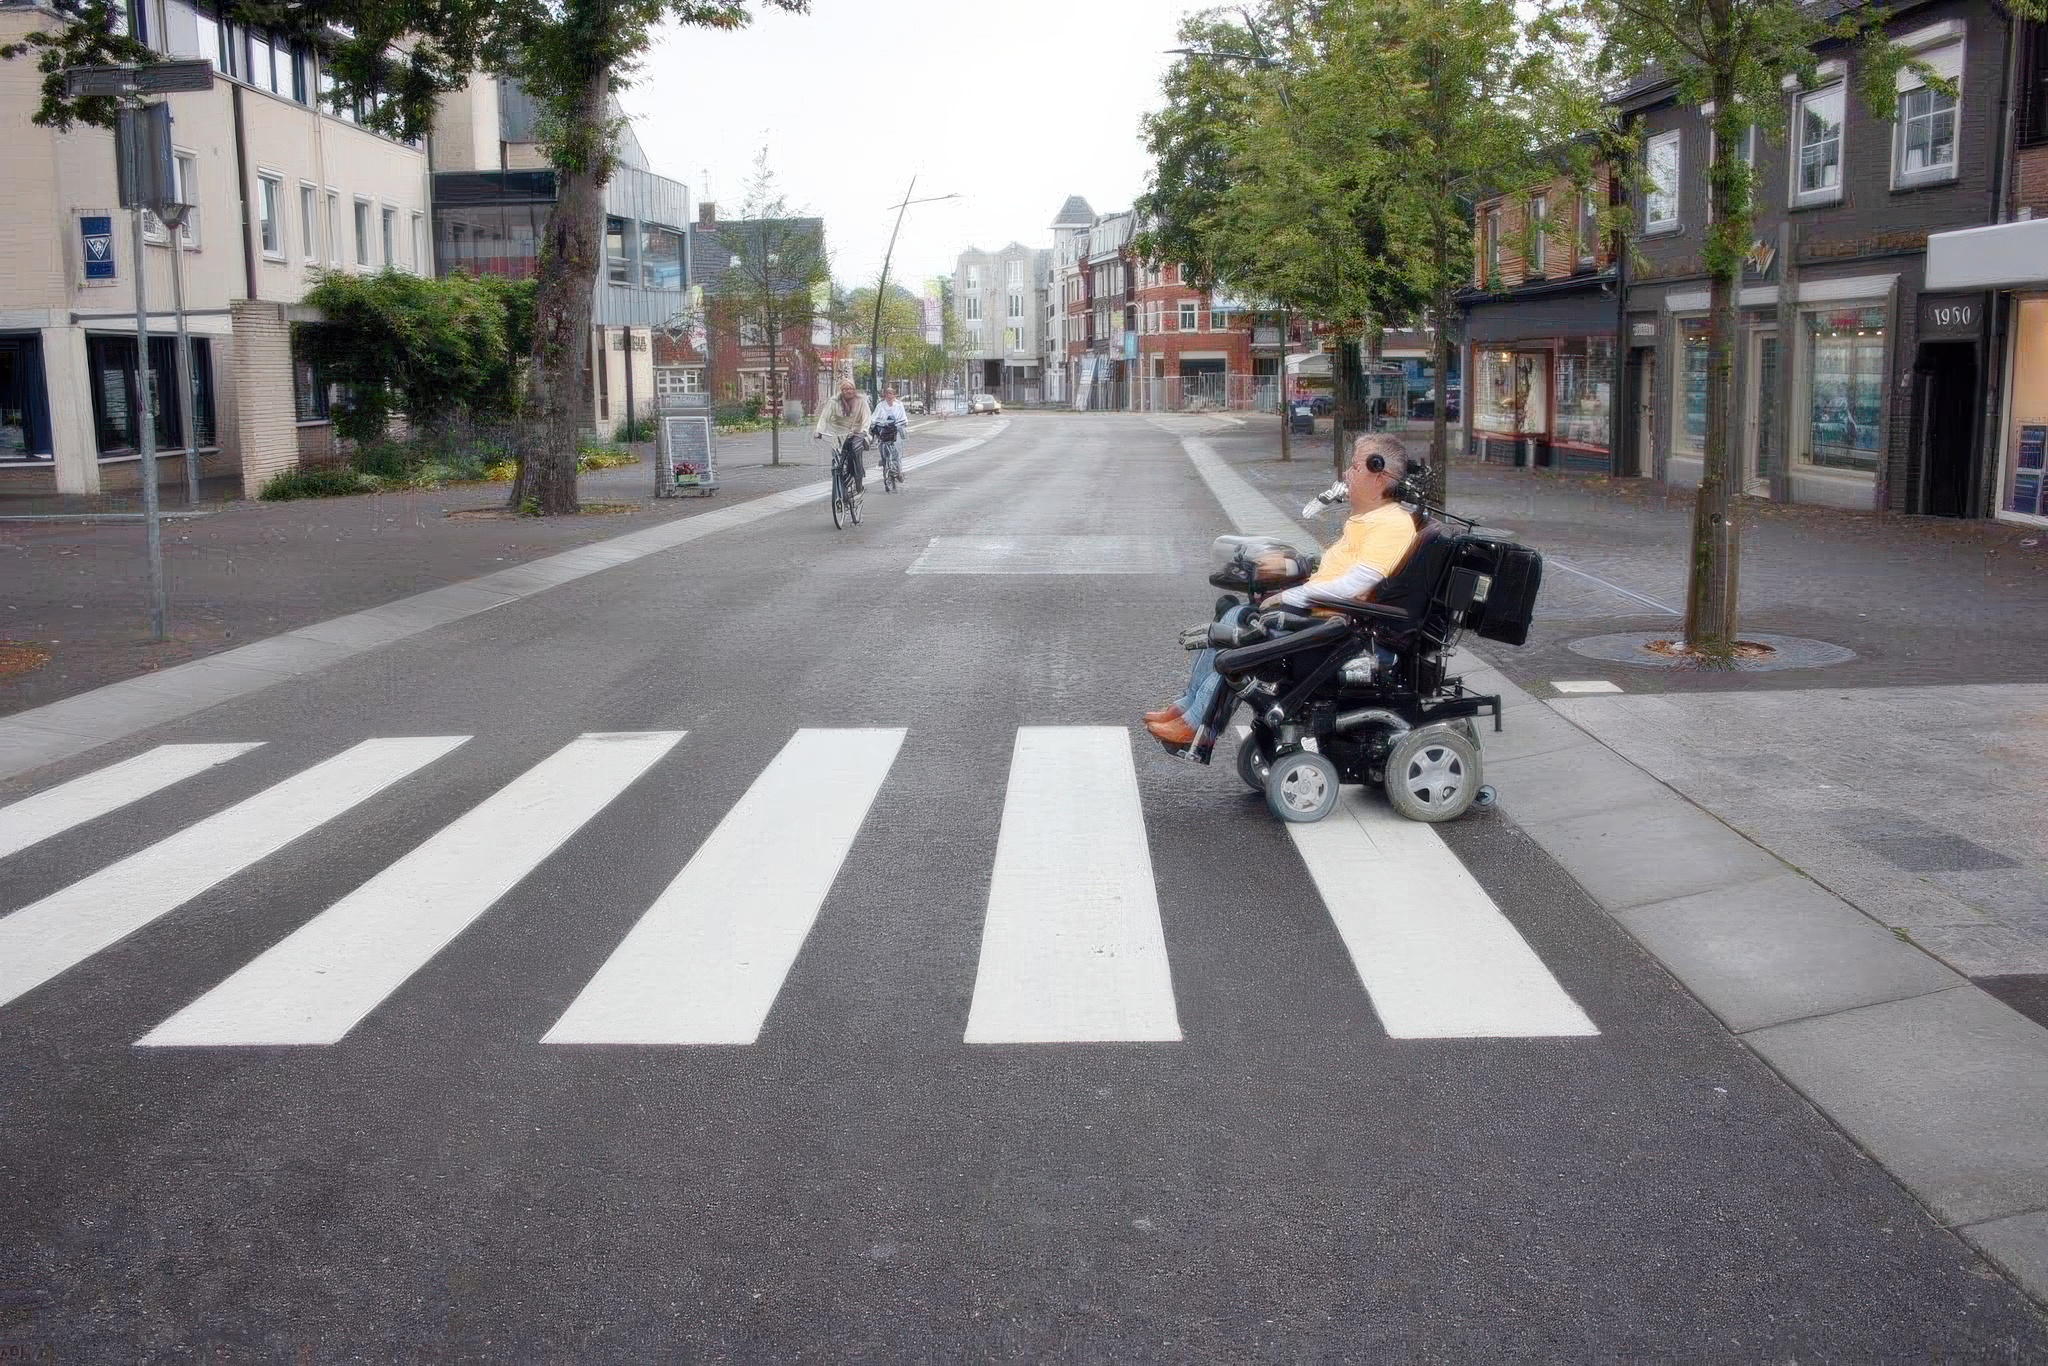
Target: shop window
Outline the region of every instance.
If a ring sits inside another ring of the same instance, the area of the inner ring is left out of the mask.
[[[1473,421],[1476,429],[1504,434],[1545,433],[1548,429],[1547,417],[1548,359],[1547,353],[1489,350],[1478,353],[1478,388],[1474,403]]]
[[[49,460],[52,450],[40,335],[0,337],[0,462]]]
[[[1556,416],[1552,430],[1553,440],[1606,450],[1609,446],[1615,372],[1615,342],[1610,338],[1567,341],[1557,355]]]
[[[1798,97],[1794,123],[1798,151],[1794,161],[1794,198],[1797,203],[1832,202],[1841,197],[1842,123],[1846,88],[1840,83]]]
[[[88,335],[87,350],[98,451],[101,457],[133,454],[139,443],[138,416],[142,407],[137,389],[135,337]],[[181,413],[176,383],[176,338],[152,336],[149,350],[151,371],[159,398],[155,438],[158,450],[182,448]],[[196,443],[203,448],[215,445],[215,420],[210,339],[191,338],[192,394]]]
[[[1803,313],[1807,368],[1808,430],[1804,462],[1815,467],[1874,473],[1878,458],[1883,400],[1886,308],[1880,306],[1810,311]]]
[[[1674,454],[1703,457],[1708,413],[1707,395],[1710,364],[1709,321],[1702,317],[1680,319],[1678,332],[1680,355],[1676,373],[1677,381],[1671,445]]]
[[[1680,227],[1679,200],[1681,165],[1680,130],[1674,130],[1649,138],[1646,147],[1646,171],[1648,183],[1644,201],[1644,230],[1648,233],[1675,231]]]
[[[2018,299],[2014,312],[2013,359],[2010,417],[2005,437],[2005,472],[1999,507],[2003,513],[2048,519],[2048,296]]]

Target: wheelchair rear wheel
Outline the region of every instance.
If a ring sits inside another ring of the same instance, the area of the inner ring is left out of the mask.
[[[1463,815],[1479,796],[1483,782],[1483,767],[1479,748],[1469,735],[1470,726],[1439,725],[1408,732],[1395,743],[1386,760],[1385,789],[1394,811],[1409,819],[1433,824],[1449,821]]]
[[[1339,797],[1340,779],[1335,763],[1319,753],[1299,750],[1273,758],[1264,788],[1269,809],[1282,820],[1295,823],[1311,823],[1321,820],[1333,810]]]

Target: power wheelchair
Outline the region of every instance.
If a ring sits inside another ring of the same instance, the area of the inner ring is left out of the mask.
[[[1182,633],[1189,649],[1214,648],[1221,685],[1186,757],[1203,764],[1239,704],[1249,708],[1251,724],[1237,751],[1237,772],[1282,821],[1317,822],[1336,807],[1342,782],[1382,787],[1397,813],[1432,824],[1456,819],[1475,805],[1491,805],[1476,718],[1487,716],[1501,729],[1501,699],[1475,692],[1447,672],[1446,658],[1464,632],[1517,647],[1526,641],[1542,574],[1542,556],[1526,546],[1479,533],[1476,524],[1425,502],[1419,474],[1412,474],[1393,490],[1394,499],[1422,514],[1418,540],[1400,567],[1380,585],[1371,602],[1317,608],[1311,616],[1283,610],[1240,613],[1232,624],[1224,616],[1245,601],[1233,593],[1218,600],[1212,623]],[[1273,538],[1225,536],[1215,546],[1228,559],[1209,582],[1256,598],[1297,585],[1315,571],[1317,556]]]

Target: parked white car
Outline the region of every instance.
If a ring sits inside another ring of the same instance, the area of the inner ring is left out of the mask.
[[[972,396],[970,402],[970,413],[975,414],[1000,414],[1002,410],[999,402],[994,395],[987,393],[977,393]]]

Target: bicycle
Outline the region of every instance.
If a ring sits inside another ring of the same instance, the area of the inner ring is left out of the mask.
[[[861,520],[862,482],[857,475],[854,459],[866,440],[858,433],[853,433],[835,447],[831,467],[831,511],[835,529],[842,529],[848,516],[856,526]]]
[[[894,421],[871,425],[870,432],[877,439],[885,492],[894,492],[903,482],[901,464],[901,438],[899,426]]]

